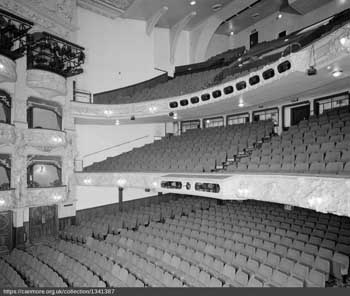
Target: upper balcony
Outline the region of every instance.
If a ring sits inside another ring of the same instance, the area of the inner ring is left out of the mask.
[[[40,93],[46,97],[65,96],[67,92],[66,78],[81,74],[83,70],[81,67],[85,59],[84,48],[80,46],[45,32],[38,32],[28,35],[27,60],[27,85],[32,88],[36,89]]]
[[[226,66],[203,71],[193,73],[193,69],[183,69],[175,78],[160,82],[155,85],[146,84],[143,88],[138,84],[133,94],[129,87],[126,93],[126,88],[94,95],[94,104],[73,103],[73,116],[86,119],[102,119],[106,121],[125,120],[147,118],[156,118],[160,120],[169,120],[169,116],[178,113],[182,119],[189,118],[194,110],[204,116],[223,113],[228,110],[242,107],[242,97],[244,101],[244,106],[250,106],[259,105],[275,99],[291,96],[321,87],[334,81],[333,71],[340,67],[344,77],[350,73],[350,65],[348,58],[350,46],[349,37],[350,28],[348,24],[350,15],[350,9],[345,11],[309,27],[290,34],[282,38],[261,44],[242,54],[236,56]],[[307,71],[317,66],[317,75],[308,75],[313,73]]]

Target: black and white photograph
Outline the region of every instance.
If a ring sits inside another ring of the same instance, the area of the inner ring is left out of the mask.
[[[326,293],[344,293],[350,282],[350,0],[0,0],[0,295],[148,295],[207,295],[259,293],[311,293],[312,288],[333,288]]]

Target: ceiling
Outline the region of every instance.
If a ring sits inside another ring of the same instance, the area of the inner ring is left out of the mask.
[[[190,5],[191,0],[77,0],[78,5],[82,7],[112,18],[121,17],[139,20],[148,20],[164,7],[169,7],[165,13],[159,20],[156,26],[163,28],[171,28],[180,21],[192,12],[196,11],[196,14],[189,22],[184,30],[191,30],[210,17],[215,14],[220,18],[220,11],[229,7],[228,4],[234,4],[234,1],[241,2],[237,0],[197,0],[195,5]],[[333,0],[271,0],[257,0],[250,6],[247,5],[246,9],[237,15],[231,17],[218,28],[217,33],[228,35],[232,30],[237,33],[278,11],[300,14],[300,12],[306,13],[315,9]],[[221,5],[221,9],[215,11],[211,8],[215,5]],[[289,6],[289,1],[293,7]],[[225,11],[225,15],[230,14]]]
[[[155,13],[163,7],[167,5],[168,11],[162,17],[157,24],[157,27],[168,28],[173,26],[190,13],[194,11],[197,13],[191,20],[186,27],[186,30],[191,30],[214,13],[212,6],[216,4],[221,4],[224,6],[233,1],[231,0],[196,0],[196,5],[192,6],[189,4],[191,0],[136,0],[125,13],[123,17],[134,19],[143,20],[147,20],[152,17]]]

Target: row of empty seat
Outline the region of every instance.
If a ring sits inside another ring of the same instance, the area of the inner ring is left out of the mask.
[[[244,170],[253,171],[306,173],[317,174],[335,174],[350,175],[350,110],[348,105],[325,113],[319,116],[313,116],[311,119],[302,121],[297,126],[293,126],[287,131],[281,133],[283,134],[273,136],[269,141],[262,144],[261,148],[253,150],[249,157],[241,159],[226,169],[231,172]]]
[[[233,126],[221,127],[204,129],[190,130],[179,136],[174,136],[160,140],[115,157],[110,157],[103,161],[84,168],[85,172],[101,171],[105,172],[122,171],[173,171],[210,172],[216,168],[216,165],[221,166],[224,161],[228,158],[232,158],[239,153],[243,153],[265,138],[269,138],[274,131],[273,121],[262,121]]]
[[[147,224],[139,224],[133,229],[122,228],[116,233],[109,232],[104,238],[87,238],[86,247],[104,257],[98,260],[114,259],[109,265],[118,264],[113,274],[118,278],[122,268],[146,286],[196,286],[200,287],[243,286],[265,287],[274,286],[324,287],[330,277],[341,278],[346,268],[346,275],[349,267],[350,243],[350,222],[348,218],[327,214],[323,214],[310,210],[295,208],[290,211],[285,210],[282,205],[255,201],[237,202],[227,202],[221,205],[212,200],[203,199],[203,203],[197,198],[186,201],[186,197],[169,203],[170,208],[176,208],[179,204],[184,208],[188,207],[191,211],[169,211],[169,216],[160,222],[152,221]],[[81,260],[88,255],[79,255],[87,251],[73,244],[60,242],[66,247],[60,251],[72,253]]]

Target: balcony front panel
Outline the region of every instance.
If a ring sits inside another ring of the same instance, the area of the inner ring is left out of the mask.
[[[75,173],[75,180],[77,186],[97,186],[118,187],[118,182],[123,181],[124,187],[148,189],[158,192],[205,196],[226,200],[243,200],[252,199],[284,204],[305,208],[313,209],[319,212],[328,213],[344,216],[350,216],[350,178],[345,176],[341,177],[317,176],[305,175],[307,176],[283,174],[279,175],[263,174],[220,174],[162,173],[123,172],[119,173]],[[203,184],[209,184],[209,190],[207,190]]]
[[[4,211],[13,209],[16,205],[15,204],[15,198],[16,200],[15,194],[15,190],[1,190],[0,193],[0,211]]]
[[[21,198],[19,203],[19,207],[33,207],[49,205],[56,204],[66,201],[68,198],[67,186],[62,186],[60,187],[35,188],[27,188],[27,194]]]
[[[42,151],[50,152],[51,150],[64,147],[66,146],[66,134],[61,131],[50,130],[44,129],[29,129],[25,131],[24,138],[25,136],[25,142],[27,146],[34,147]]]
[[[62,76],[58,75],[58,74],[42,70],[32,69],[27,71],[27,86],[35,90],[45,98],[52,98],[58,96],[64,96],[67,94],[67,90],[66,79]]]

